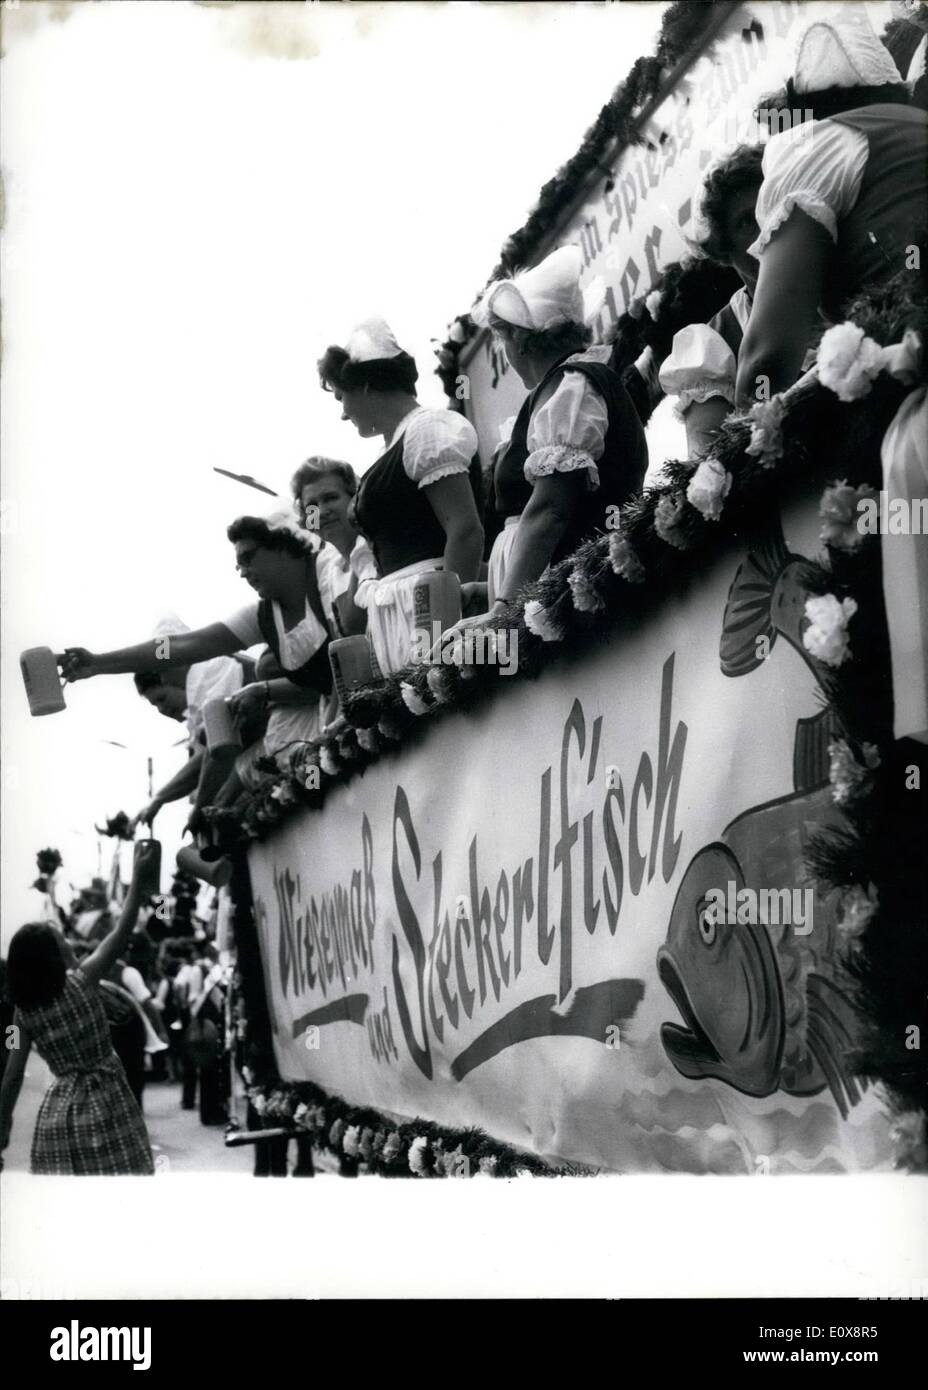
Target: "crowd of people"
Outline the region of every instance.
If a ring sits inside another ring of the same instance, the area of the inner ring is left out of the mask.
[[[489,285],[473,315],[490,330],[527,392],[487,477],[481,472],[476,431],[462,413],[419,404],[416,364],[381,318],[368,319],[319,358],[319,382],[362,438],[382,438],[384,450],[359,482],[349,464],[314,455],[293,474],[291,505],[267,516],[243,515],[227,529],[235,567],[254,593],[247,605],[191,632],[174,621],[138,644],[100,654],[72,646],[59,659],[68,680],[133,672],[138,691],[166,717],[187,722],[190,756],[135,820],[150,826],[164,803],[189,796],[193,801],[183,865],[224,892],[230,869],[214,831],[210,808],[231,808],[259,782],[268,759],[282,760],[341,718],[329,657],[331,643],[361,639],[372,679],[398,671],[414,659],[417,624],[416,590],[428,575],[454,576],[458,603],[443,614],[448,631],[506,614],[545,569],[605,529],[608,512],[641,490],[648,462],[645,430],[607,343],[593,343],[590,324],[599,305],[581,290],[583,259],[578,247],[563,245],[534,267]],[[692,456],[704,453],[727,415],[754,403],[759,380],[772,395],[790,387],[814,359],[816,339],[853,296],[902,272],[912,246],[924,249],[928,120],[889,53],[858,11],[808,25],[787,90],[788,108],[813,120],[812,135],[787,127],[761,144],[725,152],[706,170],[695,201],[694,241],[705,255],[736,269],[743,285],[713,320],[684,327],[659,371],[662,390],[677,397]],[[105,1052],[102,1015],[88,986],[117,971],[133,929],[123,920],[79,963],[64,935],[24,928],[9,955],[18,1013],[55,1070],[62,1057],[54,1038],[81,1014],[100,1057]],[[195,969],[204,992],[215,972],[166,943],[159,952],[159,980],[126,961],[153,997],[141,1000],[123,975],[113,985],[134,995],[155,1031],[170,1007],[189,1017]],[[897,721],[909,732],[928,729],[923,688],[897,689]],[[928,434],[924,397],[894,446],[909,455]],[[203,1120],[221,1111],[221,1095],[210,1090]],[[216,705],[232,713],[235,733],[221,727]],[[37,1171],[50,1171],[42,1145],[32,1156]],[[86,1171],[86,1155],[73,1149],[74,1171]],[[883,458],[888,477],[898,460]],[[131,1161],[144,1167],[140,1145]],[[42,984],[26,984],[34,968]]]

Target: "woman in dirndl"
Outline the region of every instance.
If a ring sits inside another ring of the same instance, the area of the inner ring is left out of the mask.
[[[758,237],[749,249],[760,265],[752,311],[739,358],[736,401],[743,410],[752,405],[759,380],[772,395],[786,389],[795,378],[821,313],[834,324],[841,324],[846,305],[863,290],[907,275],[917,290],[928,245],[928,114],[914,105],[894,63],[860,6],[848,5],[808,22],[798,38],[793,76],[787,84],[786,105],[792,112],[812,113],[812,120],[772,136],[764,151],[762,184],[757,203]],[[923,534],[881,534],[882,576],[892,662],[895,734],[928,743],[928,557]],[[928,392],[921,386],[907,396],[887,430],[882,447],[882,489],[889,499],[910,503],[928,494]]]
[[[490,285],[475,313],[476,322],[489,327],[529,392],[514,420],[510,440],[498,453],[493,471],[493,499],[496,512],[505,522],[490,555],[487,596],[491,612],[503,612],[524,586],[539,578],[547,566],[568,556],[584,541],[607,529],[612,514],[641,488],[647,467],[647,448],[642,424],[623,382],[610,365],[611,346],[591,346],[590,320],[595,292],[585,299],[580,287],[583,258],[578,246],[568,245],[553,252],[535,268]],[[482,615],[466,621],[480,624]]]
[[[686,325],[674,335],[671,352],[659,368],[659,383],[665,394],[676,396],[675,416],[685,425],[689,455],[693,457],[707,452],[721,423],[734,408],[738,356],[751,311],[752,299],[757,280],[758,262],[747,250],[759,234],[755,206],[762,179],[763,146],[741,145],[711,163],[703,175],[696,196],[691,241],[705,257],[736,270],[743,283],[726,304],[709,322]]]
[[[386,449],[360,481],[354,505],[354,519],[370,543],[379,577],[359,584],[354,602],[367,610],[368,633],[376,660],[384,675],[402,669],[413,657],[415,625],[414,592],[422,575],[442,570],[456,574],[462,585],[476,580],[482,557],[483,531],[479,515],[480,473],[477,434],[463,415],[448,410],[421,407],[414,392],[418,374],[414,359],[400,348],[389,326],[382,319],[370,319],[355,329],[344,346],[330,346],[319,363],[320,381],[342,406],[342,418],[352,423],[363,438],[382,436]]]
[[[36,1121],[31,1150],[31,1172],[38,1174],[81,1175],[153,1174],[153,1162],[144,1120],[113,1046],[99,985],[124,949],[137,919],[148,850],[142,849],[136,861],[132,880],[118,924],[80,965],[61,931],[46,923],[28,923],[13,936],[8,955],[8,989],[15,1008],[13,1023],[17,1030],[0,1092],[0,1151],[6,1147],[29,1052],[33,1044],[53,1073],[53,1080],[41,1104]]]

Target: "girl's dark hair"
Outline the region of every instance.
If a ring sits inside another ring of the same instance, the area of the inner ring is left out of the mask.
[[[725,233],[725,214],[732,198],[751,188],[758,190],[763,180],[762,164],[763,146],[740,145],[726,160],[711,171],[704,184],[701,195],[701,212],[709,228],[709,235],[699,248],[710,258],[725,264],[732,250]]]
[[[911,100],[909,89],[904,81],[873,86],[842,87],[837,86],[801,93],[796,91],[792,78],[787,81],[785,91],[764,100],[757,112],[758,119],[768,124],[775,132],[784,128],[794,128],[807,119],[823,120],[850,110],[875,104],[910,104]],[[788,110],[790,117],[789,121],[784,121],[783,114]]]
[[[583,324],[568,321],[546,330],[532,330],[515,325],[499,317],[491,311],[488,317],[491,330],[509,336],[521,352],[530,357],[539,357],[554,353],[565,356],[580,351],[589,345],[592,339],[592,329]]]
[[[48,923],[28,923],[17,931],[10,942],[7,963],[7,996],[13,1005],[25,1010],[47,1007],[60,997],[64,990],[66,978],[66,968],[56,932]]]
[[[283,551],[294,557],[304,557],[307,553],[307,547],[301,543],[299,538],[283,528],[272,528],[262,517],[244,516],[236,519],[227,529],[227,538],[234,543],[241,540],[251,540],[258,546],[265,549]]]
[[[364,387],[381,392],[399,392],[413,394],[418,377],[418,372],[414,358],[404,351],[393,357],[360,362],[352,361],[343,347],[330,345],[318,363],[320,382],[324,390],[353,390]]]

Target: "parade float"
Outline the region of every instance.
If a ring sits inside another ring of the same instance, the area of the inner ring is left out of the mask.
[[[817,367],[787,393],[726,421],[711,459],[666,461],[658,482],[525,593],[514,620],[490,628],[476,662],[420,663],[346,699],[347,728],[274,769],[228,833],[237,840],[234,913],[252,1103],[265,1124],[308,1134],[347,1163],[397,1177],[583,1172],[828,1173],[926,1167],[924,1073],[919,1045],[925,1025],[925,742],[895,734],[889,641],[881,581],[881,530],[858,525],[864,510],[882,507],[880,443],[904,399],[926,387],[924,286],[917,266],[852,304],[821,344]],[[572,240],[609,288],[599,329],[624,370],[648,347],[665,355],[675,328],[710,317],[734,289],[725,270],[691,260],[686,237],[698,175],[715,149],[733,142],[726,123],[784,80],[800,5],[772,3],[671,6],[654,56],[637,60],[571,163],[544,188],[536,213],[505,243],[497,275]],[[517,379],[465,314],[453,326],[438,365],[450,397],[473,418],[487,460],[520,398]]]

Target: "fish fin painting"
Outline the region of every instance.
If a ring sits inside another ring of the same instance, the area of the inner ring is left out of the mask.
[[[833,740],[844,737],[844,730],[836,714],[829,706],[814,715],[798,719],[796,727],[793,764],[793,784],[796,792],[806,792],[822,786],[829,781],[829,746]]]
[[[683,1022],[664,1022],[660,1034],[663,1050],[677,1071],[689,1079],[714,1078],[747,1095],[761,1097],[780,1091],[800,1097],[829,1092],[842,1119],[859,1100],[865,1085],[850,1072],[858,1025],[840,963],[835,894],[806,881],[803,865],[811,833],[839,821],[828,783],[828,745],[842,730],[830,708],[796,721],[792,793],[745,810],[725,827],[717,841],[698,850],[686,869],[675,898],[665,941],[657,956],[658,975]],[[739,564],[728,594],[720,643],[720,666],[724,675],[737,678],[758,669],[780,636],[798,651],[818,680],[821,666],[802,647],[805,602],[815,565],[787,551],[780,529]]]

